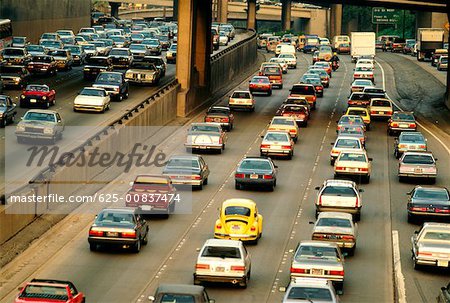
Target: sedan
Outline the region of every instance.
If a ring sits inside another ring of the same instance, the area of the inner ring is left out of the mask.
[[[224,106],[212,106],[207,110],[206,115],[204,118],[204,122],[211,122],[220,123],[222,127],[223,128],[228,131],[230,131],[233,129],[234,121],[234,116],[232,112],[231,111],[230,107]]]
[[[411,192],[407,193],[409,197],[407,205],[408,215],[408,222],[411,223],[415,222],[418,217],[425,218],[435,218],[440,218],[448,222],[450,217],[450,195],[448,189],[444,187],[426,186],[417,185]]]
[[[336,303],[340,302],[333,285],[332,282],[324,279],[306,278],[293,278],[286,290],[283,286],[279,289],[286,292],[282,302],[284,303],[307,302],[319,302]]]
[[[365,87],[372,87],[373,85],[372,81],[364,79],[357,79],[353,81],[351,85],[351,93],[356,92],[361,92],[363,91]]]
[[[137,254],[140,250],[142,245],[146,245],[148,242],[148,236],[149,228],[147,223],[138,212],[138,209],[114,208],[105,208],[96,217],[94,222],[89,230],[88,240],[91,251],[96,251],[101,246],[112,245],[125,246],[130,248]]]
[[[57,49],[52,51],[48,54],[51,56],[55,59],[57,68],[59,70],[68,70],[72,69],[73,63],[73,58],[71,54],[70,55],[70,51],[62,49]]]
[[[340,212],[321,212],[314,224],[312,235],[312,240],[318,240],[332,242],[336,243],[342,250],[348,250],[349,255],[353,255],[356,248],[357,230],[357,224],[353,222],[352,214]]]
[[[306,127],[307,126],[310,115],[309,106],[307,105],[306,104],[308,104],[306,100],[305,99],[305,105],[301,105],[293,104],[282,104],[282,106],[277,110],[276,114],[277,116],[290,117],[294,118],[298,126],[302,125]]]
[[[345,152],[364,151],[364,148],[359,138],[355,137],[337,137],[337,138],[334,143],[330,144],[333,145],[332,149],[330,153],[330,164],[334,166],[336,160],[341,152]]]
[[[393,105],[391,100],[382,98],[371,98],[370,101],[369,107],[370,115],[372,118],[389,118],[392,116],[393,110]]]
[[[392,116],[390,120],[389,118],[388,125],[388,135],[393,135],[399,132],[404,131],[416,131],[417,129],[417,125],[413,112],[395,111]]]
[[[435,182],[437,175],[437,169],[436,164],[437,158],[436,160],[431,152],[406,151],[402,156],[399,161],[398,172],[399,181],[403,181],[403,179],[408,178],[427,178],[433,183]]]
[[[370,103],[370,95],[363,92],[352,92],[347,102],[348,107],[353,106],[365,107],[368,106]]]
[[[353,125],[348,125],[344,124],[339,130],[338,133],[338,137],[355,137],[359,138],[361,142],[364,147],[366,146],[366,140],[367,140],[364,129],[362,127]]]
[[[399,137],[395,139],[394,144],[394,155],[398,160],[404,152],[409,150],[418,151],[427,151],[427,141],[421,132],[401,132]]]
[[[355,80],[358,79],[368,79],[372,81],[372,83],[375,83],[374,74],[373,70],[362,66],[359,66],[354,69],[353,79]]]
[[[261,137],[263,138],[260,147],[260,152],[261,156],[271,156],[269,155],[277,156],[284,156],[291,160],[294,153],[294,146],[295,144],[291,138],[288,132],[284,131],[267,131],[265,135]]]
[[[9,123],[14,123],[16,114],[17,114],[16,106],[13,102],[10,96],[0,94],[0,127],[5,127]]]
[[[204,185],[208,185],[208,177],[210,173],[208,166],[203,158],[199,155],[178,155],[174,156],[171,156],[163,170],[163,175],[169,176],[171,180],[173,185],[188,185],[202,189]]]
[[[106,110],[110,109],[110,104],[111,100],[105,89],[101,88],[85,87],[79,94],[75,99],[73,105],[73,109],[76,113],[76,111],[89,111],[100,112],[104,113]]]
[[[335,179],[342,175],[349,176],[356,176],[361,178],[365,183],[369,183],[371,172],[371,164],[372,158],[368,158],[365,150],[360,151],[349,151],[341,152],[336,160],[334,164],[334,173]]]
[[[363,120],[367,130],[370,130],[370,126],[371,120],[370,116],[369,111],[367,108],[361,107],[349,107],[345,113],[345,115],[360,115]]]
[[[342,127],[347,126],[358,126],[362,128],[363,128],[364,132],[366,129],[366,127],[364,122],[360,115],[343,115],[337,122],[336,134]]]
[[[235,172],[235,188],[239,190],[239,189],[243,189],[244,186],[257,186],[267,188],[272,192],[276,186],[277,172],[277,167],[270,158],[264,157],[246,157],[240,161]]]
[[[254,111],[256,103],[254,98],[251,92],[249,91],[234,91],[229,97],[228,105],[232,110],[237,109],[247,109],[251,111]]]
[[[240,198],[235,198],[233,199],[229,199],[224,201],[219,209],[219,219],[216,221],[214,229],[214,237],[218,239],[225,239],[238,240],[244,242],[257,244],[258,241],[261,237],[263,229],[263,216],[258,211],[256,204],[253,200]]]
[[[258,92],[266,93],[269,96],[273,95],[272,94],[272,85],[268,77],[264,76],[254,76],[249,82],[249,90],[251,93]]]
[[[431,266],[436,267],[449,268],[450,260],[450,224],[442,223],[435,223],[427,222],[422,225],[420,230],[416,231],[411,238],[412,248],[412,257],[414,264],[414,269],[419,269],[423,266]]]
[[[311,241],[301,241],[298,245],[293,256],[291,264],[290,273],[291,279],[299,277],[324,279],[332,281],[332,282],[338,293],[343,294],[344,278],[344,257],[338,245],[332,242],[309,240]]]
[[[56,101],[56,94],[55,90],[51,89],[46,85],[36,84],[31,84],[26,86],[22,93],[20,97],[19,105],[21,108],[33,106],[43,106],[44,108],[48,108],[51,106],[55,105]]]
[[[316,93],[317,96],[319,97],[323,97],[324,91],[324,87],[322,83],[319,78],[306,78],[300,83],[311,84],[314,86]]]
[[[296,121],[293,117],[277,116],[273,118],[272,119],[270,125],[269,123],[268,131],[285,131],[289,133],[291,137],[294,142],[297,142],[299,133],[299,129]]]

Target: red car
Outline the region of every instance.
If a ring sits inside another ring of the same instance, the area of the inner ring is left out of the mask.
[[[20,291],[14,302],[19,303],[31,302],[38,303],[62,302],[69,303],[85,303],[85,297],[83,293],[78,291],[72,282],[66,281],[47,279],[32,279],[31,281],[25,284],[25,286],[20,288]]]
[[[309,119],[309,111],[307,107],[303,105],[289,104],[283,104],[277,112],[276,115],[278,116],[291,117],[295,119],[298,126],[302,125],[306,127]]]
[[[268,96],[272,95],[272,85],[268,77],[264,76],[254,76],[250,82],[249,83],[249,90],[251,93],[258,92],[262,92],[267,93]]]
[[[38,84],[31,84],[26,86],[22,93],[20,97],[19,106],[23,108],[24,107],[36,107],[34,106],[48,108],[51,106],[55,105],[56,99],[55,101],[56,94],[55,90],[51,89],[46,85]]]
[[[55,60],[52,56],[46,55],[41,55],[37,56],[34,56],[27,66],[28,71],[33,74],[37,74],[56,75],[57,73],[57,64]]]

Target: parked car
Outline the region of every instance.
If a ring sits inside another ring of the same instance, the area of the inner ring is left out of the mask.
[[[96,217],[89,230],[88,237],[89,246],[91,251],[96,251],[101,246],[115,245],[116,246],[125,246],[131,248],[135,253],[139,253],[141,249],[141,245],[146,245],[148,242],[148,238],[149,228],[147,223],[138,211],[139,210],[123,208],[105,208]]]
[[[222,239],[207,239],[200,251],[196,261],[194,275],[194,284],[198,285],[204,282],[226,282],[236,284],[242,288],[246,288],[251,275],[251,262],[250,255],[244,245],[241,241]]]
[[[1,127],[5,127],[10,123],[14,123],[16,114],[17,114],[16,105],[12,100],[10,96],[4,95],[0,95],[0,125]]]
[[[14,303],[22,303],[29,302],[44,303],[49,302],[49,298],[54,302],[77,303],[84,303],[86,299],[84,293],[78,291],[74,284],[70,281],[66,281],[50,279],[33,279],[25,284],[24,286],[19,288],[19,293],[15,299]]]
[[[215,303],[215,300],[209,298],[208,294],[203,286],[196,285],[174,284],[160,284],[156,290],[155,294],[153,296],[149,296],[149,300],[155,303],[178,302],[184,302],[187,297],[190,303]]]
[[[399,181],[403,181],[406,178],[425,178],[429,180],[434,184],[437,177],[436,159],[431,152],[411,151],[405,151],[401,157],[399,161],[398,171],[398,175]]]
[[[56,92],[54,89],[50,89],[50,87],[46,85],[40,84],[28,84],[20,96],[19,106],[22,108],[25,107],[30,107],[35,106],[47,108],[56,104]]]
[[[170,157],[165,166],[163,170],[163,175],[170,177],[172,184],[177,185],[188,185],[199,189],[203,189],[203,186],[208,184],[208,178],[210,174],[210,171],[208,166],[204,159],[199,155],[175,155]]]
[[[49,141],[53,144],[58,140],[62,139],[64,128],[64,124],[61,117],[58,112],[52,110],[34,109],[26,112],[19,123],[17,124],[15,132],[18,143],[24,143],[26,139],[44,140]]]

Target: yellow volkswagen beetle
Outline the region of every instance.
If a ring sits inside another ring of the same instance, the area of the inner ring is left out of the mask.
[[[220,211],[219,218],[216,222],[214,229],[214,237],[218,239],[224,239],[239,240],[245,242],[251,242],[256,244],[262,235],[263,217],[258,211],[256,204],[252,199],[235,198],[231,199],[225,200],[219,210]]]

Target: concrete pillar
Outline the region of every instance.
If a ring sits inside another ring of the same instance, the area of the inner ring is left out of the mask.
[[[450,69],[447,68],[447,89],[444,97],[445,99],[445,103],[446,107],[450,110]],[[447,23],[450,19],[450,11],[447,11]],[[449,37],[447,34],[447,38],[446,42],[449,42]],[[450,50],[450,44],[449,46],[449,52]],[[448,32],[447,33],[448,35]]]
[[[119,18],[119,8],[121,5],[121,3],[111,2],[109,2],[109,4],[111,8],[111,16],[117,18]]]
[[[332,4],[331,7],[331,18],[330,27],[331,25],[330,32],[330,39],[337,35],[341,35],[342,33],[342,4]]]
[[[291,28],[291,7],[292,1],[290,0],[282,0],[282,8],[281,15],[282,29],[283,31],[290,30]]]
[[[256,29],[256,0],[247,0],[247,28],[250,29]]]
[[[228,23],[228,0],[218,0],[218,5],[217,3],[218,9],[218,15],[217,17],[219,22],[224,23]]]
[[[211,43],[211,30],[210,30],[212,19],[212,2],[209,0],[197,0],[196,11],[196,18],[195,22],[196,26],[195,31],[195,67],[198,73],[199,86],[204,87],[208,86],[210,78],[210,65]]]
[[[193,47],[194,19],[194,0],[178,0],[178,24],[183,25],[178,27],[178,31],[176,75],[181,87],[177,97],[177,116],[186,116],[188,96],[191,86],[193,59]]]

